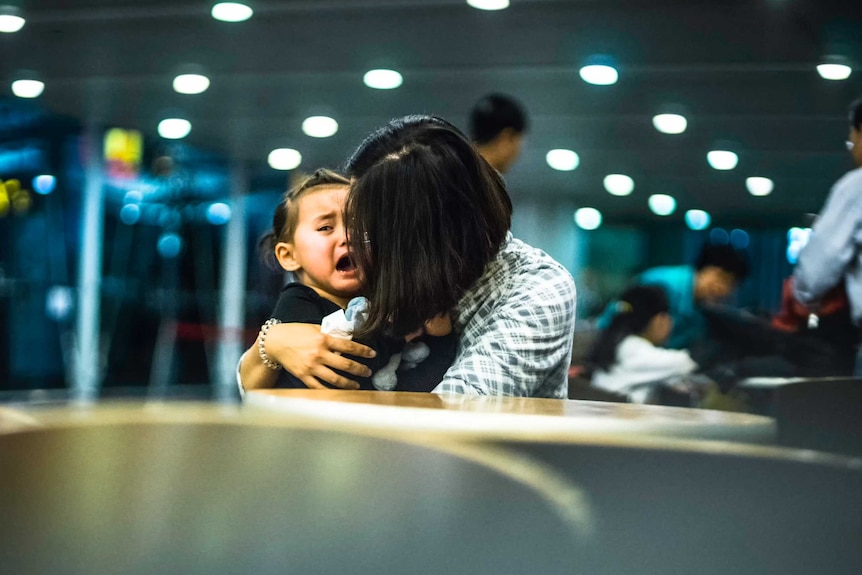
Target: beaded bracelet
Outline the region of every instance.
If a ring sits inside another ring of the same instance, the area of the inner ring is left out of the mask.
[[[278,370],[282,368],[281,365],[271,360],[267,355],[265,349],[265,340],[269,329],[274,325],[281,323],[281,321],[275,318],[269,318],[262,326],[259,335],[258,351],[260,359],[265,366],[273,370]]]

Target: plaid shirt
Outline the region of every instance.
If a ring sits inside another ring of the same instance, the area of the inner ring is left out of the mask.
[[[452,313],[453,327],[460,337],[455,360],[433,392],[444,393],[567,398],[567,374],[571,358],[575,319],[576,292],[573,279],[564,267],[543,252],[513,238],[510,232],[502,249],[473,287],[466,293]]]

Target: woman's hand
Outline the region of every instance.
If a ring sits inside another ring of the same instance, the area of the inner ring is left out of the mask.
[[[347,358],[340,354],[346,354],[361,357],[373,357],[377,354],[371,348],[353,341],[334,337],[321,333],[319,325],[311,324],[283,323],[271,326],[265,339],[265,349],[267,356],[299,379],[310,388],[326,388],[318,379],[342,389],[358,389],[358,383],[333,371],[335,369],[357,376],[371,376],[371,371],[367,366]],[[253,356],[257,356],[256,341]]]

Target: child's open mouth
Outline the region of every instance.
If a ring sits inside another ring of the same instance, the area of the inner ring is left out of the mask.
[[[356,270],[355,266],[349,256],[345,255],[338,260],[336,264],[336,270],[340,272],[351,272]]]

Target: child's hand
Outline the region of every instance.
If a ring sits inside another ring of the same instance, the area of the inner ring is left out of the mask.
[[[452,330],[452,324],[450,315],[448,312],[437,316],[425,322],[425,327],[424,331],[429,335],[438,337],[448,335]]]

